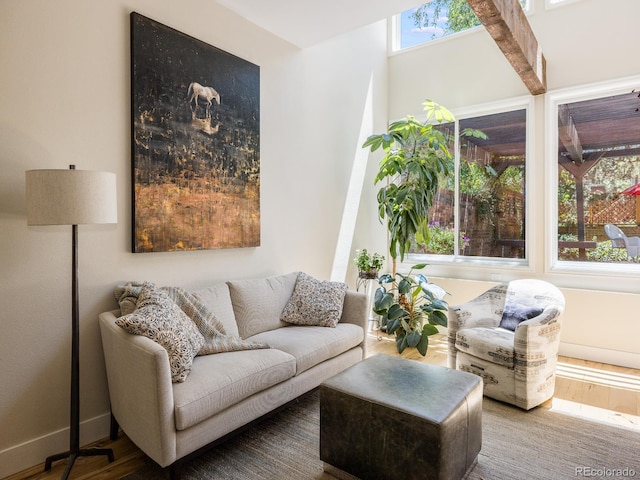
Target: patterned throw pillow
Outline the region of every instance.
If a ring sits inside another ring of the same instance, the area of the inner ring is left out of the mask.
[[[168,351],[172,378],[172,382],[184,382],[190,372],[194,358],[204,343],[204,338],[196,326],[182,310],[168,297],[167,293],[157,288],[151,283],[145,282],[143,286],[137,301],[137,308],[134,312],[118,318],[115,323],[130,333],[147,337],[164,347]]]
[[[338,282],[320,281],[301,271],[297,279],[293,292],[281,315],[281,320],[288,323],[303,325],[312,325],[328,327],[335,327],[341,318],[344,299],[347,288],[346,283]]]

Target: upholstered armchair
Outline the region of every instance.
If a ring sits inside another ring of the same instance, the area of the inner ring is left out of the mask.
[[[542,280],[524,279],[499,284],[467,303],[449,308],[448,317],[448,367],[473,373],[484,379],[484,395],[528,410],[544,402],[553,396],[555,385],[555,372],[560,336],[560,319],[565,303],[563,294],[553,285]]]

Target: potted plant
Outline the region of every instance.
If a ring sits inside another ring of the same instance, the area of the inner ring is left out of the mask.
[[[445,133],[438,129],[436,124],[454,121],[454,116],[450,111],[430,99],[423,103],[426,119],[423,123],[412,116],[391,123],[386,133],[372,135],[363,143],[363,148],[369,147],[373,153],[381,147],[384,153],[374,183],[385,181],[385,185],[377,192],[378,212],[381,221],[386,218],[389,235],[389,252],[392,259],[392,273],[396,275],[396,260],[398,255],[403,262],[405,253],[409,251],[412,241],[423,246],[429,242],[428,211],[432,204],[440,181],[453,173],[453,164],[452,157],[448,149],[449,139]]]
[[[368,279],[374,279],[378,277],[378,271],[382,268],[385,257],[377,253],[370,254],[365,248],[361,250],[356,250],[356,256],[354,260],[359,272],[359,278]]]
[[[427,352],[430,336],[439,332],[437,326],[447,326],[447,313],[448,305],[444,298],[446,291],[437,285],[429,281],[425,275],[419,274],[412,276],[413,271],[425,268],[427,264],[419,264],[413,266],[407,275],[398,273],[393,275],[387,274],[380,276],[379,281],[380,287],[375,291],[373,311],[380,316],[380,326],[382,330],[389,334],[395,335],[397,349],[400,354],[408,347],[415,348],[424,356]]]

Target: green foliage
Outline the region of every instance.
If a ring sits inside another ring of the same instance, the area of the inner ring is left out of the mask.
[[[430,222],[429,227],[430,234],[428,244],[426,248],[426,253],[435,254],[441,254],[450,255],[454,254],[455,230],[453,226],[449,226],[441,225],[437,222]],[[464,232],[460,232],[459,241],[459,247],[461,251],[470,244],[470,239],[465,236]]]
[[[374,300],[374,312],[381,316],[380,324],[382,329],[388,333],[395,335],[397,349],[400,354],[408,347],[417,349],[422,356],[426,355],[429,341],[428,337],[439,332],[437,326],[447,327],[447,313],[448,305],[444,298],[447,293],[440,287],[433,283],[429,282],[426,276],[422,274],[412,276],[413,271],[425,268],[427,264],[419,264],[413,266],[407,275],[398,273],[394,275],[386,274],[379,277],[380,287],[376,290]]]
[[[387,132],[370,136],[363,144],[363,148],[370,148],[372,152],[381,148],[384,152],[374,183],[386,181],[386,185],[380,188],[377,195],[379,216],[382,221],[386,218],[390,239],[389,253],[394,262],[398,256],[403,260],[417,234],[423,242],[427,242],[429,237],[427,213],[432,204],[441,179],[451,175],[453,162],[448,147],[449,140],[445,134],[437,129],[434,123],[451,122],[455,119],[449,110],[430,100],[426,100],[423,104],[427,119],[422,123],[412,116],[408,116],[391,124]]]
[[[445,12],[447,16],[447,21],[444,28],[445,33],[454,33],[463,31],[481,24],[479,20],[469,5],[466,0],[431,0],[431,2],[423,4],[417,8],[413,15],[414,22],[417,27],[436,27],[438,21]],[[526,0],[520,0],[520,4],[524,7],[526,4]],[[430,8],[433,8],[433,15],[428,14]]]
[[[596,249],[588,249],[586,253],[588,261],[599,262],[628,262],[625,248],[613,248],[611,240],[607,240],[597,243]],[[579,260],[579,248],[559,248],[557,257],[561,260]],[[578,241],[577,235],[573,234],[562,234],[558,236],[558,241]],[[592,241],[597,241],[597,237],[593,236]]]
[[[365,272],[371,270],[378,270],[382,268],[385,257],[377,253],[369,254],[366,248],[361,250],[356,250],[356,256],[353,260],[357,267],[359,271]]]

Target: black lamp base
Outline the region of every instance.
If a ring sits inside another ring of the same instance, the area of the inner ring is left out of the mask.
[[[108,456],[109,462],[114,462],[114,457],[113,450],[109,448],[94,448],[90,449],[82,449],[75,451],[68,451],[47,457],[45,461],[45,471],[50,471],[53,462],[69,457],[69,459],[66,468],[60,480],[66,480],[68,477],[75,461],[78,457],[85,456],[97,456],[104,455]]]
[[[79,324],[78,279],[78,236],[77,225],[73,224],[72,229],[72,331],[70,405],[70,450],[46,457],[44,471],[50,471],[53,461],[69,458],[66,468],[61,478],[63,480],[67,480],[76,458],[83,456],[92,456],[107,455],[110,463],[114,461],[114,454],[111,448],[100,448],[80,449],[80,395],[79,356]],[[76,167],[70,166],[71,170]]]

